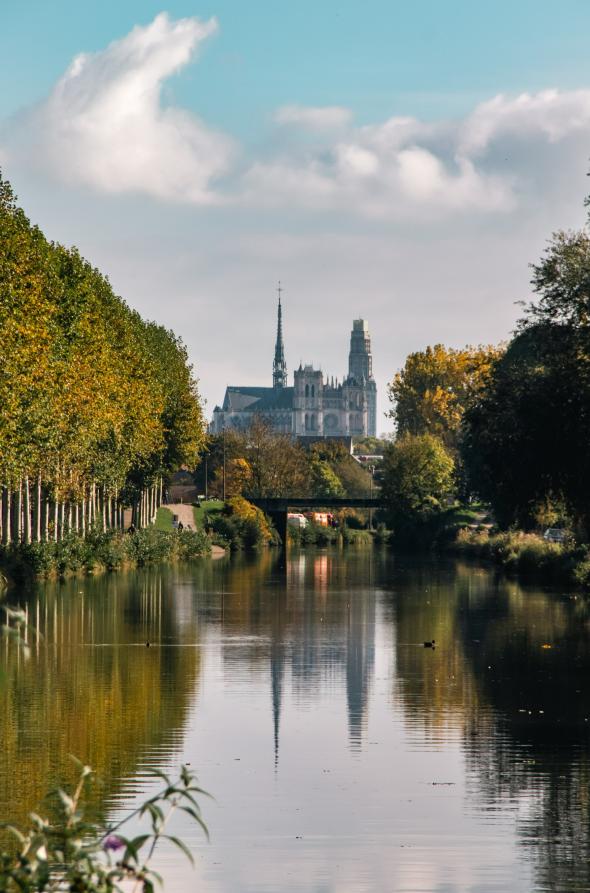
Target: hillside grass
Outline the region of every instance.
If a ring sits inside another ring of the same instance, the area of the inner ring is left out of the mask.
[[[169,532],[173,531],[173,514],[169,509],[163,506],[160,506],[157,511],[156,518],[154,526],[156,530]]]
[[[193,515],[196,529],[203,529],[206,514],[212,516],[222,512],[224,507],[224,503],[222,500],[214,499],[202,500],[200,506],[193,506]]]

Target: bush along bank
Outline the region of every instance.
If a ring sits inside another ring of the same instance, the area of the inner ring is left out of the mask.
[[[150,527],[124,534],[118,531],[91,531],[84,537],[73,534],[66,535],[59,542],[47,541],[23,544],[14,544],[0,547],[0,567],[9,578],[17,580],[29,577],[62,577],[74,574],[87,574],[160,562],[187,561],[210,554],[211,542],[204,531],[189,530],[166,532]]]
[[[277,532],[263,512],[242,497],[237,496],[229,499],[225,504],[221,512],[211,513],[204,518],[205,530],[212,535],[212,543],[234,551],[256,551],[263,547],[280,545],[280,541]]]
[[[588,545],[572,543],[560,544],[548,542],[538,535],[519,532],[490,533],[483,531],[460,530],[455,539],[447,543],[446,549],[454,554],[490,561],[509,573],[517,573],[527,578],[546,582],[581,587],[590,590],[590,549]]]
[[[346,527],[335,528],[309,523],[305,528],[288,527],[289,542],[298,547],[316,546],[323,547],[337,545],[371,545],[378,538],[372,531],[360,529],[354,529]]]

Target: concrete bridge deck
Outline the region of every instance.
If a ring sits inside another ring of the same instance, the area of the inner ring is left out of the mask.
[[[384,503],[380,497],[269,497],[261,498],[246,496],[247,500],[266,512],[290,511],[303,509],[307,510],[352,508],[367,509],[375,509],[383,507]]]

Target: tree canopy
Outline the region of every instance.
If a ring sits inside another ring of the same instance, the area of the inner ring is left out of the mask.
[[[398,438],[388,449],[385,455],[382,473],[382,496],[387,506],[395,530],[401,527],[408,529],[425,522],[441,510],[444,498],[453,493],[454,481],[454,460],[440,440],[429,434],[405,434]]]
[[[394,377],[388,388],[388,392],[392,407],[387,415],[394,420],[398,436],[430,434],[440,439],[447,447],[457,452],[462,415],[487,382],[493,364],[501,354],[501,348],[490,346],[468,347],[459,350],[437,345],[409,354],[403,368]]]
[[[462,451],[471,486],[492,504],[499,522],[504,526],[515,524],[529,529],[538,523],[540,510],[550,501],[565,506],[578,530],[586,537],[590,528],[590,394],[590,241],[585,233],[557,233],[533,271],[532,285],[538,299],[528,306],[505,356],[496,363],[487,387],[465,414]]]
[[[93,487],[99,486],[104,492],[137,494],[161,474],[184,463],[194,464],[205,437],[200,399],[184,345],[172,332],[143,319],[115,294],[107,278],[80,256],[76,249],[49,242],[18,207],[9,183],[0,176],[0,415],[0,482],[7,493],[20,489],[23,479],[41,481],[45,493],[60,501],[77,502]]]

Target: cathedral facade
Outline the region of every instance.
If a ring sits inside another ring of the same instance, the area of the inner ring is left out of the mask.
[[[376,384],[373,376],[371,346],[367,321],[360,319],[354,320],[350,340],[348,373],[340,382],[324,375],[323,371],[310,365],[300,366],[294,373],[294,385],[289,387],[283,340],[281,295],[279,290],[277,333],[273,366],[272,387],[227,386],[222,406],[215,406],[211,428],[212,433],[220,433],[226,428],[240,429],[248,427],[255,416],[262,416],[276,431],[300,437],[349,437],[367,435],[376,436]]]

